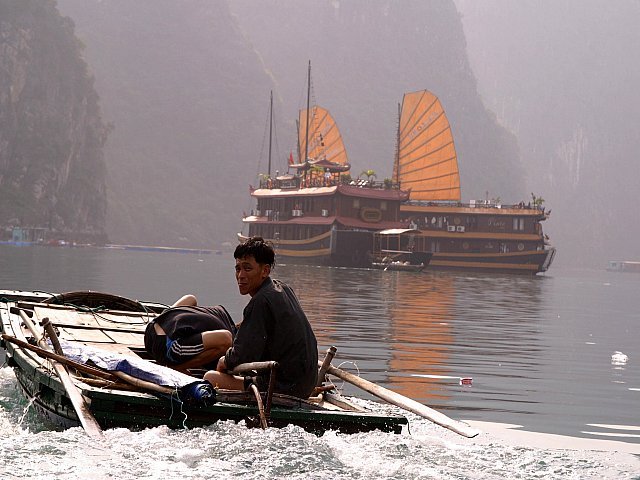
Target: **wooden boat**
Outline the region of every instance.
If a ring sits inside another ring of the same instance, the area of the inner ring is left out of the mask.
[[[424,263],[417,264],[413,264],[408,262],[404,262],[396,260],[383,261],[378,262],[372,262],[371,266],[375,269],[387,271],[398,271],[417,272],[421,272],[425,267]]]
[[[374,233],[373,257],[372,268],[381,269],[387,271],[405,271],[420,272],[429,265],[432,255],[430,252],[418,252],[414,251],[415,235],[420,233],[415,229],[389,229]]]
[[[457,157],[450,125],[440,101],[430,92],[424,90],[405,94],[400,111],[396,157],[394,165],[394,182],[410,191],[409,199],[401,205],[400,220],[419,230],[415,235],[413,251],[429,252],[433,254],[429,269],[452,269],[535,274],[549,269],[555,254],[555,248],[549,245],[547,236],[543,234],[541,223],[549,216],[542,205],[543,199],[533,197],[532,202],[513,205],[502,205],[499,200],[471,201],[467,204],[461,203],[461,190]]]
[[[161,425],[179,428],[208,425],[220,420],[246,421],[247,425],[278,426],[294,424],[317,433],[330,429],[347,433],[379,430],[399,433],[408,420],[402,415],[376,413],[356,406],[329,385],[318,389],[318,395],[305,400],[278,394],[259,394],[250,392],[214,391],[215,403],[210,395],[200,399],[174,384],[160,384],[149,381],[138,375],[96,367],[95,352],[101,355],[113,355],[138,369],[150,367],[177,373],[150,361],[144,349],[144,327],[164,306],[96,292],[73,292],[55,296],[30,292],[0,291],[6,303],[0,310],[2,339],[9,365],[13,368],[20,388],[38,411],[63,428],[85,424],[84,414],[97,422],[96,429],[118,427],[136,429]],[[57,339],[64,347],[58,356],[38,340],[45,337],[41,324],[45,324],[52,343]],[[69,352],[77,350],[94,354],[88,364],[73,360]],[[198,388],[204,371],[191,370],[189,377]],[[249,369],[262,366],[250,364]]]

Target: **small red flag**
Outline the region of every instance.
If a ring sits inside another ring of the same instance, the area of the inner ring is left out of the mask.
[[[289,165],[292,165],[294,162],[293,154],[291,150],[289,160]]]

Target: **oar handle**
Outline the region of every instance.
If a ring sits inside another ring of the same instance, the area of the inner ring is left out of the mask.
[[[392,404],[416,414],[465,437],[472,438],[478,435],[479,431],[462,422],[454,420],[439,412],[416,401],[373,383],[362,378],[330,365],[327,372],[362,389]]]
[[[335,346],[330,346],[327,350],[322,364],[319,370],[318,375],[316,386],[318,387],[322,386],[328,369],[332,361],[335,356],[337,349]]]

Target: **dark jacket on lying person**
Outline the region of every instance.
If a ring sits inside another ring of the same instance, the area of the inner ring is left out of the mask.
[[[209,331],[222,330],[228,330],[234,336],[237,330],[230,315],[222,305],[208,307],[200,306],[181,306],[168,308],[147,325],[145,332],[145,348],[160,365],[177,365],[190,359],[204,350],[202,333]],[[153,324],[158,324],[167,335],[158,335]]]
[[[277,361],[279,366],[276,372],[276,392],[307,399],[316,385],[318,367],[316,338],[293,290],[283,282],[267,278],[244,309],[242,322],[235,337],[233,346],[227,350],[225,357],[227,368],[231,370],[241,363],[261,361]],[[267,389],[269,373],[259,375],[254,381],[262,392]]]

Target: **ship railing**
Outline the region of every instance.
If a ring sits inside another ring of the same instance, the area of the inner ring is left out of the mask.
[[[423,206],[436,206],[443,207],[441,206],[468,208],[484,208],[507,209],[517,209],[538,211],[544,214],[545,212],[545,207],[541,205],[532,205],[530,202],[528,203],[521,202],[516,204],[505,204],[488,201],[473,201],[466,203],[451,201],[410,201],[410,205]]]

